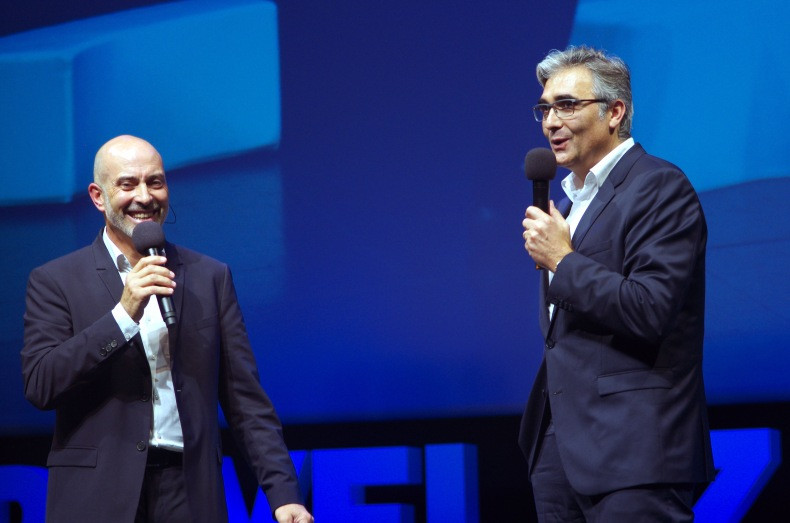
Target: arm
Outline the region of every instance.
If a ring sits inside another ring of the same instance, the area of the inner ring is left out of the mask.
[[[244,452],[272,508],[283,508],[282,513],[298,516],[303,508],[295,470],[282,436],[281,423],[269,398],[260,384],[257,366],[249,342],[241,311],[239,307],[230,271],[226,267],[219,294],[220,303],[221,343],[219,395],[221,407],[240,447]],[[278,521],[312,521],[304,516],[300,519],[278,519]]]
[[[637,178],[608,204],[590,230],[597,227],[607,229],[601,232],[612,241],[610,252],[585,255],[585,242],[562,260],[548,290],[547,299],[551,302],[610,332],[654,343],[668,334],[695,278],[704,277],[704,256],[707,233],[703,213],[695,192],[683,174],[675,169],[666,167],[636,174]]]
[[[41,409],[51,409],[57,407],[62,397],[72,389],[90,380],[92,375],[112,356],[120,350],[126,341],[109,308],[103,313],[90,318],[84,317],[84,311],[73,311],[74,306],[66,292],[44,266],[33,271],[28,282],[26,300],[24,346],[21,352],[22,370],[25,387],[25,396],[32,404]],[[75,332],[75,321],[79,322],[86,319],[86,325]],[[75,312],[81,318],[74,318]]]
[[[54,409],[70,391],[94,380],[101,368],[125,349],[139,329],[129,316],[140,317],[149,297],[170,287],[163,274],[170,271],[158,265],[165,260],[159,257],[146,257],[141,260],[129,274],[120,302],[115,308],[103,284],[93,285],[86,283],[86,278],[93,275],[64,264],[59,270],[50,265],[40,267],[31,272],[27,288],[26,300],[24,345],[21,356],[26,399],[40,409]],[[127,314],[125,330],[119,324],[119,316]]]

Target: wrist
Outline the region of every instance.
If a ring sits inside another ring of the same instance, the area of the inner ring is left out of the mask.
[[[568,253],[566,253],[559,258],[554,265],[554,268],[552,272],[556,273],[561,262],[564,260]]]

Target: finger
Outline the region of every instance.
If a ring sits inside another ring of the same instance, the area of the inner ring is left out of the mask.
[[[132,272],[137,272],[141,271],[147,267],[154,266],[164,266],[167,261],[167,258],[163,256],[145,256],[139,260],[137,264],[132,268]]]
[[[556,218],[564,220],[563,214],[559,212],[559,211],[554,204],[553,200],[550,200],[550,205],[549,214],[554,218]]]
[[[145,294],[154,294],[152,293],[162,294],[165,288],[171,289],[175,287],[174,274],[166,268],[158,266],[150,266],[137,273],[129,273],[126,279],[126,286],[132,291],[136,293],[141,292]]]
[[[538,207],[534,206],[529,206],[526,211],[526,216],[528,219],[537,220],[549,216],[543,210]]]
[[[138,286],[144,288],[149,292],[155,294],[164,294],[162,293],[172,294],[177,283],[172,278],[172,273],[168,273],[170,274],[167,276],[160,274],[149,274],[137,280]]]

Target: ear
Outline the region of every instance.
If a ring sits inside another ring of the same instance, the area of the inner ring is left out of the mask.
[[[611,116],[609,122],[609,128],[611,132],[616,132],[619,127],[621,122],[625,116],[626,112],[626,107],[623,101],[618,99],[612,104],[610,108],[611,112]]]
[[[89,183],[88,189],[89,195],[94,205],[100,212],[104,213],[105,211],[103,192],[101,188],[98,184],[94,183]]]

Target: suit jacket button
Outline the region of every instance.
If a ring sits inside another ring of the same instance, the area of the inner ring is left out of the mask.
[[[146,443],[143,441],[138,441],[136,445],[137,450],[141,452],[146,450]]]
[[[110,345],[111,348],[115,348],[119,345],[118,344],[116,340],[112,340],[109,345]]]
[[[554,348],[555,344],[555,341],[552,339],[547,339],[545,345],[546,349],[550,349]]]
[[[143,393],[140,398],[141,403],[142,402],[146,402],[149,400],[149,396],[145,393]]]
[[[107,354],[107,352],[105,348],[103,346],[99,351],[100,356],[106,356]]]

